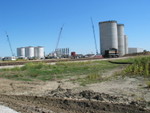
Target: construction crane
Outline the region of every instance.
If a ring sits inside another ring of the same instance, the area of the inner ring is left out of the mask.
[[[94,41],[95,45],[96,55],[98,55],[98,52],[96,40],[95,31],[93,21],[91,17],[91,22],[93,31]]]
[[[56,45],[55,52],[57,56],[57,51],[60,39],[64,25],[64,23],[60,29],[59,36],[58,34],[58,39]]]
[[[8,34],[6,33],[8,32],[5,32],[7,39],[11,52],[12,56],[14,56],[14,55],[11,44],[9,38]]]

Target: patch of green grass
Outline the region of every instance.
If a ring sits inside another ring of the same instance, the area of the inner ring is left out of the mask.
[[[130,65],[126,67],[127,68],[123,71],[124,75],[128,75],[133,76],[131,75],[136,76],[140,76],[138,75],[146,77],[150,77],[150,57],[148,56],[145,57],[137,57],[134,59],[133,60],[133,64]]]
[[[18,80],[39,80],[44,80],[42,81],[51,80],[60,79],[73,77],[77,79],[80,77],[78,76],[87,75],[80,80],[76,80],[78,81],[82,84],[94,83],[95,82],[101,81],[101,73],[108,71],[121,65],[119,64],[114,64],[110,63],[107,61],[89,61],[87,62],[59,62],[55,64],[57,65],[51,65],[44,63],[28,63],[26,64],[22,67],[17,67],[9,69],[0,69],[0,77],[1,77]]]
[[[127,63],[125,62],[133,63],[136,57],[134,58],[132,58],[120,59],[115,60],[115,62],[123,62]]]
[[[103,81],[103,79],[100,74],[96,73],[92,73],[90,74],[84,78],[78,78],[77,80],[82,86],[86,86],[84,85],[89,84]]]

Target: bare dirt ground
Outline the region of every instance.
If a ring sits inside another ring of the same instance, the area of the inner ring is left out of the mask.
[[[10,80],[6,79],[0,78],[0,103],[10,107],[19,112],[24,113],[150,113],[150,89],[146,87],[146,79],[140,78],[134,78],[124,77],[126,78],[111,79],[113,80],[106,81],[99,83],[91,84],[84,86],[80,86],[79,84],[69,81],[69,79],[50,81],[42,82],[44,81],[34,81],[30,82]],[[113,70],[110,72],[104,73],[103,77],[110,76],[118,70]]]

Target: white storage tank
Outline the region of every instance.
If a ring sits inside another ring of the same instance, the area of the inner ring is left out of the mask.
[[[125,54],[128,54],[128,39],[127,35],[124,35],[124,40],[125,44],[124,42],[125,46]]]
[[[118,49],[118,43],[117,28],[117,21],[105,21],[103,22],[99,22],[100,34],[100,46],[101,54],[103,55],[105,54],[105,50],[110,49],[108,48],[113,48]]]
[[[33,48],[35,49],[34,54],[35,54],[35,58],[42,59],[44,58],[44,47],[40,46]]]
[[[29,47],[25,47],[25,57],[32,58],[34,57],[34,47],[30,46]]]
[[[118,48],[119,56],[121,56],[125,55],[125,47],[124,42],[125,44],[124,39],[124,24],[118,24],[117,26],[118,40]]]
[[[17,56],[20,57],[25,57],[25,48],[23,47],[19,47],[21,48],[17,48]]]

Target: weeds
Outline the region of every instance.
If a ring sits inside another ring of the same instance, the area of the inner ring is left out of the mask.
[[[100,74],[96,73],[92,73],[90,74],[84,78],[81,79],[80,77],[77,81],[80,82],[81,85],[84,86],[87,84],[99,82],[101,82],[103,79]]]
[[[148,81],[146,82],[147,88],[150,88],[150,81]]]
[[[150,77],[150,57],[138,57],[133,60],[133,64],[132,64],[128,66],[127,67],[123,72],[126,76],[127,74],[132,75],[140,75],[146,77]]]

